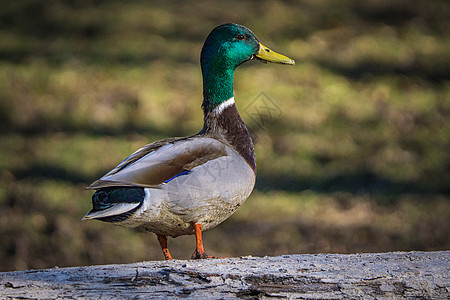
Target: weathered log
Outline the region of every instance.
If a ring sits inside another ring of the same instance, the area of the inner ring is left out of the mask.
[[[363,254],[348,254],[286,255],[275,257],[247,257],[223,259],[154,261],[122,265],[111,265],[50,269],[0,273],[0,298],[54,298],[93,298],[97,299],[122,298],[171,298],[186,297],[195,299],[214,298],[264,298],[339,299],[343,298],[360,299],[382,299],[403,298],[426,299],[450,299],[450,250],[439,252],[406,252]]]

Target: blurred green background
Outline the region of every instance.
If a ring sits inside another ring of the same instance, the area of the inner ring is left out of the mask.
[[[244,205],[227,221],[203,235],[209,255],[232,256],[330,252],[348,253],[405,250],[437,250],[450,248],[450,17],[449,1],[372,0],[368,1],[203,1],[74,1],[0,0],[0,270],[18,270],[47,267],[130,262],[163,258],[155,236],[95,221],[82,222],[81,218],[90,208],[91,192],[83,189],[141,146],[160,138],[195,134],[202,128],[202,92],[199,54],[204,40],[212,28],[224,22],[235,22],[251,28],[265,45],[296,60],[295,67],[248,62],[238,69],[235,78],[235,94],[238,108],[255,138],[258,170],[256,189]],[[190,236],[168,240],[174,258],[189,259],[195,244],[194,238]],[[277,109],[273,115],[258,114],[260,95]]]

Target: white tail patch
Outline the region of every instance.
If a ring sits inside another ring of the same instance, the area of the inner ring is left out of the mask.
[[[125,213],[134,209],[141,204],[139,203],[119,203],[107,209],[88,213],[88,214],[83,217],[82,220],[86,220],[99,218],[108,217],[119,215]]]

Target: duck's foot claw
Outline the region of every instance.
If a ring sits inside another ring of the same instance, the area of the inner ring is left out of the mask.
[[[194,251],[194,252],[191,257],[191,259],[205,259],[210,258],[209,256],[204,253],[199,253],[198,251]]]
[[[204,253],[197,252],[199,251],[194,251],[193,255],[192,253],[191,259],[216,259],[220,257],[210,256],[203,252]]]

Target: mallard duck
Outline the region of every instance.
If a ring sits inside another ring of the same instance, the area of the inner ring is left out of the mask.
[[[167,237],[195,234],[197,246],[191,258],[208,258],[204,250],[202,239],[202,231],[215,227],[233,214],[240,205],[248,198],[254,187],[256,174],[255,152],[252,140],[246,127],[237,110],[233,93],[233,78],[236,67],[247,61],[256,59],[260,61],[294,65],[294,60],[273,51],[261,44],[255,34],[244,26],[228,23],[214,28],[208,36],[201,51],[201,68],[203,80],[203,99],[204,125],[200,132],[190,137],[170,138],[154,142],[143,147],[132,154],[109,172],[86,188],[96,190],[92,197],[92,208],[83,219],[95,219],[127,227],[138,228],[156,234],[166,260],[172,259],[167,244]]]

